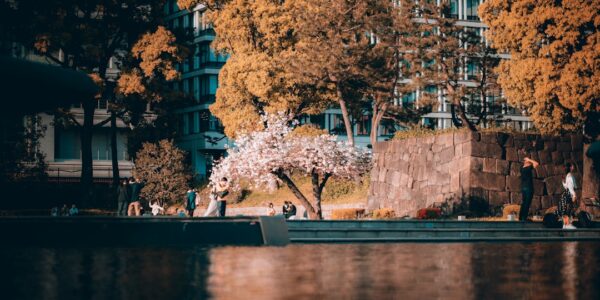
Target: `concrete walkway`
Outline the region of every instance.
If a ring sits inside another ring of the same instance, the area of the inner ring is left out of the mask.
[[[226,216],[263,216],[268,215],[268,209],[265,205],[265,207],[227,207],[226,212]],[[352,203],[350,204],[331,204],[322,206],[323,214],[324,219],[329,219],[333,210],[351,208],[365,208],[367,205],[360,203]],[[203,206],[198,208],[194,212],[194,217],[202,217],[206,209],[207,208]],[[297,216],[299,217],[303,216],[305,210],[303,206],[297,204]],[[282,207],[275,207],[277,214],[282,214]]]

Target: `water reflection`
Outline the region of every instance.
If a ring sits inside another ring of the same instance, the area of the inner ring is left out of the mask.
[[[3,293],[2,299],[203,299],[305,299],[309,298],[364,299],[562,299],[600,299],[600,243],[572,243],[372,244],[310,245],[293,245],[281,248],[263,247],[171,248],[0,248],[0,283]]]

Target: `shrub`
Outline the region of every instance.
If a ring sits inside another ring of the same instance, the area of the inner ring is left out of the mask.
[[[417,219],[436,219],[441,217],[441,209],[439,208],[422,208],[417,211]]]
[[[507,218],[508,216],[508,215],[512,214],[518,217],[520,209],[520,205],[515,204],[511,204],[509,205],[504,206],[503,211],[503,218]]]
[[[305,124],[297,127],[293,129],[293,130],[290,134],[291,137],[306,137],[319,136],[324,134],[328,134],[327,130],[322,129],[315,125],[311,124]]]
[[[396,131],[393,139],[399,140],[404,139],[422,137],[438,135],[461,130],[465,129],[450,128],[438,130],[434,130],[426,128],[421,127],[417,127],[412,129],[406,130]]]
[[[336,220],[352,220],[360,218],[364,213],[365,209],[353,208],[349,208],[347,209],[341,209],[333,210],[331,215],[331,219]]]
[[[145,184],[140,196],[149,201],[157,201],[170,204],[182,201],[188,188],[188,183],[191,178],[188,167],[185,162],[185,152],[177,148],[172,141],[166,140],[162,140],[157,143],[144,143],[141,150],[138,151],[133,172],[135,176],[141,179]]]
[[[372,218],[375,219],[388,219],[395,218],[395,213],[393,209],[389,208],[381,208],[383,209],[378,209],[373,211],[372,214]]]

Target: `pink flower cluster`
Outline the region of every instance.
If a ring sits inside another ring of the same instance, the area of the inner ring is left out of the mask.
[[[274,173],[279,171],[309,174],[316,172],[320,175],[330,174],[334,177],[353,178],[369,171],[371,162],[371,155],[368,150],[350,146],[346,142],[338,141],[334,135],[326,134],[315,136],[306,136],[290,135],[297,123],[290,120],[290,116],[280,113],[263,116],[263,121],[268,123],[264,130],[239,135],[235,142],[235,147],[228,149],[226,157],[217,163],[214,167],[210,180],[215,183],[222,177],[228,178],[234,189],[241,180],[245,180],[255,187],[260,187],[272,189],[277,185],[273,184],[279,180]]]

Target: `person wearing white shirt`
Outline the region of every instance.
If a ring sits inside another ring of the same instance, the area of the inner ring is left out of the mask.
[[[164,208],[159,205],[158,202],[153,202],[155,203],[150,204],[151,211],[153,216],[155,216],[164,211]]]
[[[559,199],[557,214],[563,218],[563,229],[575,229],[576,227],[571,224],[571,217],[573,213],[574,203],[576,202],[577,196],[575,190],[577,187],[576,181],[573,173],[575,169],[574,165],[570,163],[565,164],[565,169],[566,175],[562,183],[564,190],[560,200]]]

